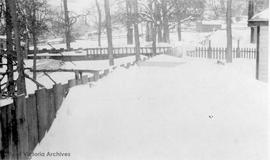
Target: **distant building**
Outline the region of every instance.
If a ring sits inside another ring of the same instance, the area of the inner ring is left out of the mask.
[[[269,38],[268,36],[268,32],[269,26],[268,28],[269,20],[269,9],[267,9],[253,16],[248,22],[248,26],[251,27],[256,27],[257,35],[256,41],[257,47],[256,69],[256,78],[259,80],[266,82],[268,82],[268,56],[269,52],[268,47],[268,42]]]

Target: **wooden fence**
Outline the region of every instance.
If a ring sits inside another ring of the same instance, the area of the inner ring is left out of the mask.
[[[0,160],[5,160],[9,159],[14,160],[23,160],[29,158],[29,156],[33,151],[37,144],[41,142],[41,141],[45,135],[49,130],[65,97],[68,93],[70,88],[77,85],[84,84],[88,82],[96,81],[105,76],[109,74],[110,70],[106,68],[102,73],[100,71],[94,72],[94,76],[90,77],[85,76],[87,75],[77,76],[76,75],[77,79],[68,80],[68,83],[64,84],[56,84],[50,89],[45,88],[38,90],[33,94],[28,95],[28,97],[21,95],[14,98],[14,103],[9,105],[0,107]],[[135,64],[135,62],[129,63],[120,66],[128,68]],[[146,60],[147,58],[142,59]],[[116,67],[112,68],[115,69]]]
[[[195,51],[189,51],[187,52],[187,56],[197,58],[204,58],[213,59],[224,60],[226,55],[226,48],[207,47],[196,47]],[[234,59],[237,58],[254,59],[256,59],[256,49],[254,48],[233,48],[232,53],[232,55]]]
[[[95,60],[101,60],[108,59],[109,57],[108,52],[108,48],[87,48],[85,49],[77,49],[72,51],[75,51],[75,54],[69,55],[65,55],[61,53],[65,51],[66,50],[61,50],[53,52],[52,54],[46,55],[37,55],[37,59],[52,59],[66,61],[76,61]],[[135,48],[133,47],[120,47],[118,48],[114,48],[113,51],[113,56],[114,58],[118,58],[135,55]],[[143,55],[148,56],[152,56],[153,52],[152,47],[141,47],[140,50],[140,54]],[[156,54],[165,54],[171,51],[171,47],[157,47],[156,50]],[[28,58],[31,59],[33,58],[33,55],[28,55]],[[42,49],[42,52],[38,52],[43,54],[43,50]],[[76,54],[76,53],[80,53],[81,54]],[[47,53],[49,52],[44,52]]]
[[[54,54],[71,51],[78,52],[86,51],[88,55],[103,54],[108,54],[108,48],[102,47],[103,48],[99,47],[100,48],[85,48],[87,49],[81,48],[75,49],[71,48],[70,50],[67,50],[63,48],[57,49],[49,49],[43,48],[45,49],[38,50],[38,54],[45,53],[49,53]],[[116,54],[135,54],[135,47],[117,47],[113,48],[113,53]],[[153,53],[152,48],[153,47],[140,47],[140,53],[143,54],[149,54]],[[157,47],[157,53],[163,53],[167,51],[170,47]],[[33,50],[29,50],[29,53],[30,55],[34,53],[34,51]]]
[[[115,47],[117,48],[113,48],[113,54],[120,54],[135,55],[136,52],[135,47]],[[108,54],[108,48],[87,48],[85,49],[88,55],[93,55]],[[153,50],[152,47],[141,47],[140,50],[140,54],[147,55],[153,54]],[[171,47],[157,47],[156,50],[157,54],[167,53],[170,48]]]

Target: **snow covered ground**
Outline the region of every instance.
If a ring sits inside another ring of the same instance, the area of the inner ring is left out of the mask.
[[[254,61],[246,60],[240,60],[228,65],[220,65],[212,61],[177,58],[164,55],[160,55],[127,70],[122,68],[116,70],[108,76],[100,80],[91,87],[88,84],[72,88],[64,102],[50,130],[42,141],[36,148],[32,160],[49,159],[85,160],[91,159],[98,160],[193,160],[267,160],[267,109],[267,85],[254,79],[255,70]]]
[[[107,60],[84,61],[65,62],[49,59],[39,59],[41,60],[37,60],[37,69],[76,69],[103,70],[111,68],[109,65],[109,61]],[[68,80],[76,78],[74,73],[64,72],[56,72],[54,73],[48,73],[53,80],[58,83],[67,84]],[[37,76],[37,81],[43,85],[47,88],[52,88],[54,84],[54,82],[48,77],[42,73],[38,73]],[[128,56],[130,57],[119,58],[115,59],[115,65],[113,66],[120,66],[121,64],[125,64],[129,62],[134,62],[135,60],[135,56]],[[26,82],[27,94],[33,94],[37,88],[35,83],[28,79],[26,79]],[[4,100],[0,100],[0,107],[12,103],[11,99],[2,99]],[[28,68],[32,68],[33,62],[33,60],[25,60],[25,67]],[[31,77],[33,76],[32,73],[27,70],[26,69],[26,74],[27,74]],[[89,78],[93,75],[89,73],[88,73],[84,73],[84,75],[88,75]],[[6,68],[0,68],[0,72],[1,71],[5,72]],[[143,58],[146,56],[140,56]],[[16,76],[15,74],[15,80],[16,78],[17,74]],[[3,79],[6,80],[7,78]]]

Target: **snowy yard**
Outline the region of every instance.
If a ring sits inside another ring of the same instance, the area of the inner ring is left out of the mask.
[[[83,61],[77,61],[69,62],[69,61],[62,63],[64,62],[56,60],[50,59],[39,59],[41,60],[37,60],[37,69],[75,69],[96,70],[104,70],[110,68],[108,60],[103,60]],[[49,75],[55,82],[65,84],[70,80],[75,78],[75,74],[70,72],[55,72],[53,73],[48,73]],[[52,80],[43,73],[38,73],[37,76],[37,81],[43,85],[48,89],[53,87],[54,83]],[[125,64],[129,62],[134,62],[135,60],[135,56],[128,56],[130,57],[119,58],[115,59],[115,66],[120,66],[121,64]],[[35,83],[28,79],[26,79],[26,82],[27,94],[33,94],[37,88]],[[0,107],[12,103],[12,101],[9,97],[8,99],[4,99],[0,100]],[[33,60],[25,60],[25,67],[28,68],[32,68],[33,64]],[[32,77],[32,72],[26,70],[26,74],[27,74]],[[88,75],[88,77],[94,76],[90,73],[84,73],[84,75]],[[0,68],[0,71],[4,71],[6,70],[5,66],[4,68]],[[7,77],[3,78],[6,82],[7,78]],[[15,74],[15,78],[17,78],[17,74]],[[146,56],[141,56],[142,58]],[[3,60],[6,61],[6,59]]]
[[[255,80],[255,62],[250,60],[240,60],[228,65],[218,65],[214,61],[185,59],[176,58],[164,55],[160,55],[147,62],[142,63],[129,69],[119,68],[93,85],[84,85],[72,88],[64,102],[50,130],[41,143],[35,148],[33,159],[102,160],[181,160],[266,160],[267,148],[267,84]],[[58,154],[58,156],[46,156],[48,152]],[[66,156],[58,157],[63,153],[67,153]]]

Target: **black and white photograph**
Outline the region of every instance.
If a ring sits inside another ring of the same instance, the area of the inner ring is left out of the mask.
[[[269,64],[269,0],[0,0],[0,160],[270,160],[270,101],[268,84]]]

